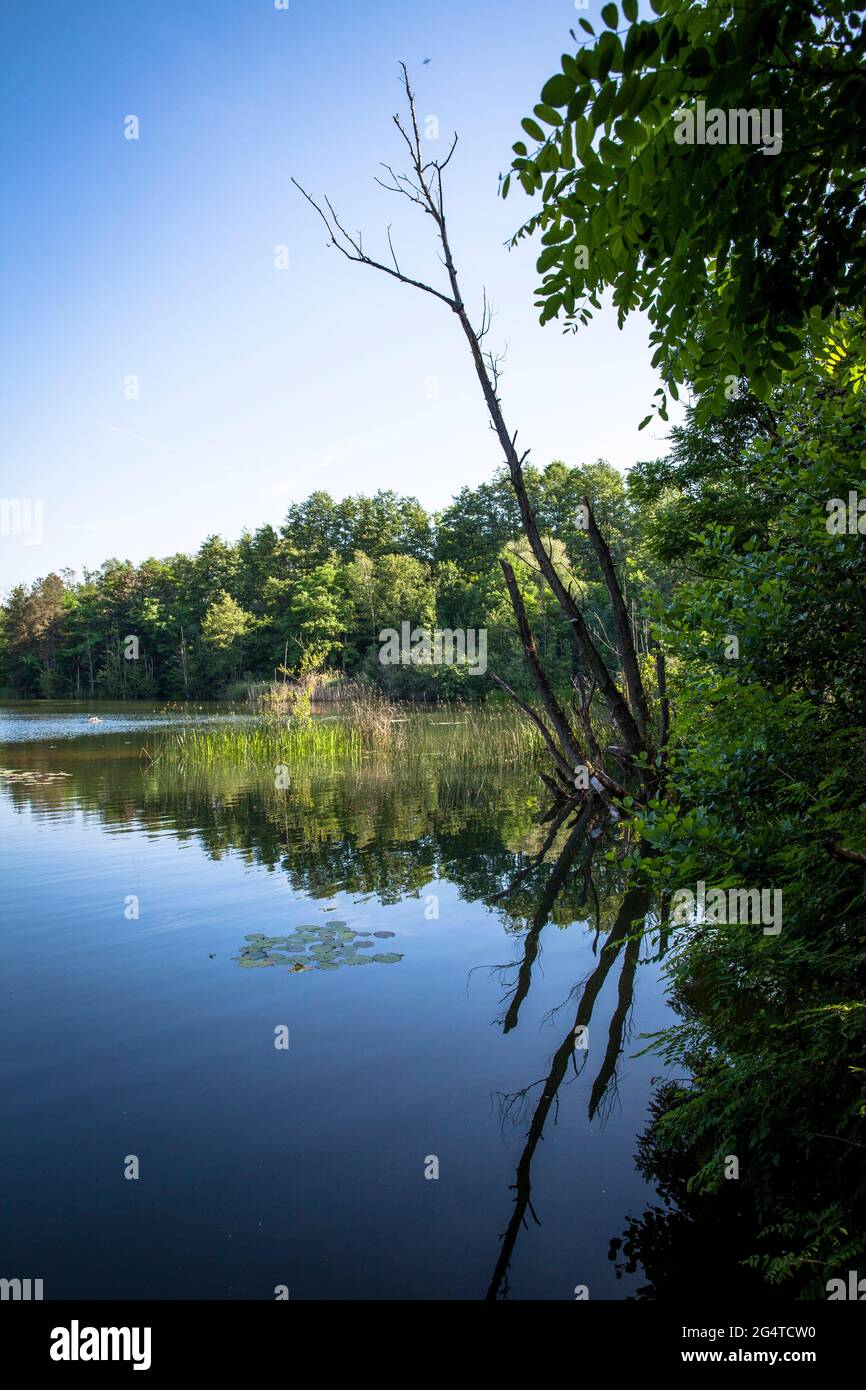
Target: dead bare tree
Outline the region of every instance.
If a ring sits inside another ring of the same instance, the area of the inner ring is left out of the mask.
[[[422,147],[414,96],[405,64],[400,64],[408,117],[392,117],[408,154],[411,172],[399,173],[384,163],[388,178],[375,180],[384,188],[408,199],[433,220],[448,289],[440,289],[402,271],[388,226],[387,233],[389,259],[377,260],[364,249],[361,233],[349,233],[327,196],[322,206],[295,179],[291,180],[323,221],[332,245],[349,260],[376,270],[425,293],[446,305],[455,315],[466,339],[493,429],[503,449],[524,532],[539,569],[569,623],[578,658],[580,702],[577,708],[582,738],[576,732],[542,669],[512,568],[503,560],[502,565],[524,652],[543,706],[543,715],[526,704],[498,677],[490,673],[538,726],[554,761],[555,779],[544,779],[560,798],[580,799],[574,785],[574,766],[582,764],[591,770],[590,793],[609,803],[611,796],[626,796],[626,788],[606,771],[590,717],[593,694],[599,693],[622,742],[618,761],[633,774],[639,766],[638,784],[648,791],[654,782],[654,757],[667,741],[668,708],[663,692],[663,659],[659,653],[660,710],[657,735],[640,671],[633,626],[609,548],[586,498],[587,531],[600,567],[613,613],[616,658],[626,686],[623,692],[588,626],[569,579],[561,575],[541,533],[527,493],[523,470],[529,451],[517,452],[517,434],[507,427],[498,392],[502,359],[482,347],[491,325],[490,305],[484,292],[481,323],[477,329],[472,326],[458,278],[445,213],[443,175],[457,147],[456,133],[443,160],[426,158]]]

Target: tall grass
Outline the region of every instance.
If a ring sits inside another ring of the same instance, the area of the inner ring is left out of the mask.
[[[364,687],[355,680],[332,673],[311,673],[301,678],[241,683],[232,688],[237,698],[245,700],[254,712],[265,714],[293,714],[299,706],[304,712],[311,706],[327,704],[338,704],[349,701],[363,693]]]
[[[175,729],[157,734],[146,751],[152,761],[184,768],[199,769],[214,766],[230,768],[273,768],[281,764],[332,764],[360,762],[362,748],[357,732],[342,721],[264,717],[260,721],[238,725],[224,725],[214,728],[195,728]]]
[[[540,735],[523,715],[509,705],[441,705],[426,709],[397,704],[375,691],[358,689],[334,714],[297,717],[270,712],[255,720],[204,728],[175,728],[156,733],[146,751],[150,760],[179,771],[218,768],[271,772],[277,765],[340,768],[375,766],[392,776],[410,763],[424,762],[467,771],[508,763],[535,764],[542,760],[544,751]]]

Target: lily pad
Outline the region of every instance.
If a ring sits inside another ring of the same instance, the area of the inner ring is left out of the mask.
[[[379,963],[393,963],[402,959],[402,955],[390,953],[372,954],[377,944],[373,937],[393,937],[396,933],[385,931],[373,933],[370,929],[358,931],[348,928],[344,922],[330,920],[326,923],[296,927],[285,936],[270,936],[263,933],[248,934],[238,956],[234,957],[236,963],[246,968],[262,968],[279,966],[291,973],[308,972],[312,969],[336,970],[341,966],[367,965],[373,961]]]

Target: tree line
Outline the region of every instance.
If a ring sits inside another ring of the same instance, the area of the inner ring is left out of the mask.
[[[400,698],[480,698],[490,690],[489,681],[460,665],[386,666],[379,659],[381,630],[409,622],[414,629],[487,629],[490,665],[521,690],[528,689],[499,560],[509,555],[556,681],[568,684],[570,646],[565,621],[542,583],[522,536],[519,511],[505,473],[475,488],[465,487],[441,513],[429,514],[416,499],[387,491],[336,500],[322,490],[291,506],[281,526],[264,525],[232,542],[213,534],[195,552],[135,563],[115,557],[80,575],[67,569],[12,588],[0,608],[0,690],[5,698],[210,699],[241,693],[249,683],[271,679],[277,673],[361,676]],[[535,508],[563,569],[580,576],[599,624],[604,624],[606,599],[581,526],[581,498],[589,490],[623,558],[634,540],[635,510],[625,478],[602,461],[578,468],[558,462],[526,473]]]

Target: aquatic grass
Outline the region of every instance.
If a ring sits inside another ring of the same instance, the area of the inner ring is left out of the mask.
[[[294,713],[298,703],[311,705],[340,704],[356,697],[365,687],[357,680],[332,672],[309,673],[301,679],[296,678],[279,680],[243,682],[235,683],[226,693],[227,698],[233,698],[244,701],[256,713],[275,713],[284,715]]]
[[[362,744],[358,731],[340,719],[284,720],[269,718],[253,724],[203,728],[174,729],[157,735],[144,750],[150,761],[175,770],[203,770],[218,768],[249,770],[274,769],[281,765],[333,766],[358,764],[361,760]]]
[[[539,733],[522,714],[508,705],[445,705],[423,708],[396,704],[377,693],[365,692],[347,701],[339,713],[301,718],[269,715],[257,720],[207,727],[181,727],[157,732],[142,751],[151,763],[177,773],[225,769],[272,774],[277,767],[320,769],[380,769],[387,776],[397,776],[421,765],[435,765],[440,771],[469,773],[508,765],[543,766],[544,750]]]

